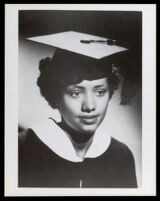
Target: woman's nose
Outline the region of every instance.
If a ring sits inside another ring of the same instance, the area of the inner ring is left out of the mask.
[[[91,94],[86,94],[84,97],[82,107],[82,111],[84,112],[88,112],[88,113],[95,110],[96,108],[96,106],[94,98]]]

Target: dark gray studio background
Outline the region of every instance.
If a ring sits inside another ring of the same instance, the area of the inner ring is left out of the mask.
[[[141,79],[142,75],[141,71],[142,67],[141,64],[142,30],[142,12],[124,11],[62,11],[40,10],[42,11],[34,10],[21,10],[19,13],[19,131],[39,122],[49,116],[53,116],[54,118],[58,118],[58,113],[52,109],[40,94],[39,89],[36,84],[37,78],[39,74],[39,60],[46,57],[52,57],[55,50],[53,47],[29,41],[26,38],[73,30],[72,31],[82,32],[94,35],[127,42],[133,50],[133,58],[136,64],[135,69],[136,71],[137,93],[129,106],[120,106],[120,90],[117,91],[110,102],[106,116],[102,125],[112,136],[128,145],[134,155],[136,167],[136,173],[139,187],[141,186],[142,152],[142,119],[141,108],[142,96]],[[127,58],[123,57],[124,62],[127,62]],[[126,65],[128,72],[130,67]],[[129,75],[132,76],[132,71]]]

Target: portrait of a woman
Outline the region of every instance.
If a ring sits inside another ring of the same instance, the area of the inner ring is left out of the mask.
[[[114,93],[119,87],[123,69],[116,59],[116,55],[129,51],[123,44],[114,40],[110,40],[92,35],[71,31],[66,32],[37,37],[29,38],[29,40],[53,46],[57,48],[53,57],[42,58],[39,63],[39,75],[37,79],[37,83],[42,97],[46,100],[52,109],[57,109],[61,116],[61,121],[57,122],[54,118],[50,117],[42,122],[26,130],[19,137],[19,187],[58,187],[62,188],[66,187],[71,188],[137,188],[137,181],[135,169],[135,161],[132,153],[128,146],[113,137],[105,130],[101,129],[101,124],[106,116],[110,101]],[[128,104],[131,97],[121,95],[121,103]]]

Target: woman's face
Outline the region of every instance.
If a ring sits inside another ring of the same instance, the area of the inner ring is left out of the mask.
[[[63,119],[66,123],[69,126],[73,129],[79,132],[88,134],[94,133],[103,120],[105,116],[109,100],[109,87],[107,83],[107,78],[102,78],[100,79],[94,80],[92,81],[84,80],[80,83],[67,86],[63,91],[60,103],[60,107],[59,109]]]

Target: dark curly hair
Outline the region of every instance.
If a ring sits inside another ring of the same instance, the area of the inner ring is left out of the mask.
[[[99,60],[80,55],[73,53],[67,53],[61,50],[62,51],[57,51],[52,59],[48,57],[40,61],[39,66],[40,74],[37,81],[37,85],[39,86],[41,94],[47,101],[52,108],[56,108],[61,96],[61,93],[66,86],[79,83],[83,80],[93,80],[102,78],[107,77],[109,88],[109,93],[110,99],[116,89],[118,89],[120,79],[119,74],[119,66],[115,65],[113,59],[101,59]],[[124,95],[124,91],[123,92]]]

